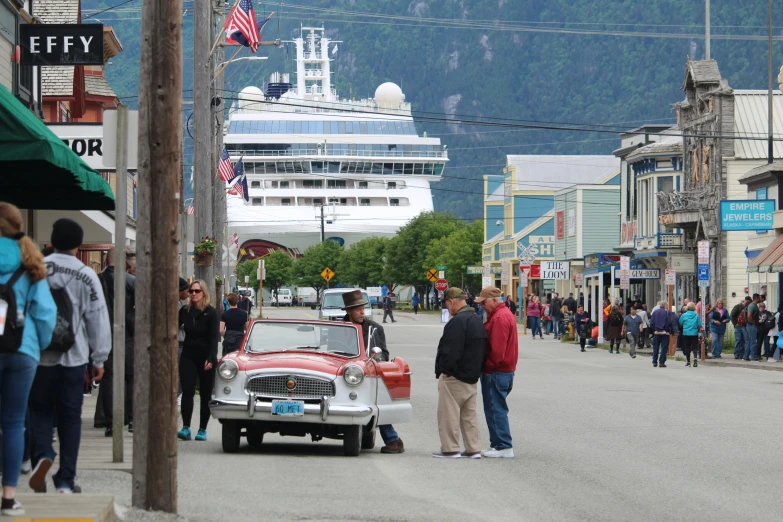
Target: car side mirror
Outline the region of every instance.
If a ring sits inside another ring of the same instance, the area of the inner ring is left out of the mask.
[[[383,351],[378,347],[373,347],[370,351],[371,351],[371,353],[370,357],[375,360],[381,362],[383,361]]]

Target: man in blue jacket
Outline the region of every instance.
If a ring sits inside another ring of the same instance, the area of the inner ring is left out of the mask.
[[[669,337],[673,330],[673,321],[666,301],[662,301],[659,305],[659,308],[654,311],[650,320],[651,328],[654,334],[653,341],[653,350],[652,361],[654,367],[666,368],[665,364],[669,345]]]

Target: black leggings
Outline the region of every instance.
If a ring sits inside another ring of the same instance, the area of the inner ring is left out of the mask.
[[[616,346],[617,352],[618,350],[619,352],[621,339],[619,338],[614,338],[610,339],[610,352],[616,344]]]
[[[180,360],[179,371],[182,390],[181,412],[184,426],[190,427],[194,406],[194,399],[196,388],[196,380],[198,379],[200,398],[200,429],[206,430],[210,415],[209,403],[211,399],[214,383],[214,379],[216,370],[214,366],[209,370],[203,369],[206,361],[202,359],[191,358],[183,354]]]
[[[699,345],[698,344],[698,336],[688,336],[682,335],[682,351],[686,358],[687,363],[691,363],[691,351],[693,354],[694,361],[698,358]]]

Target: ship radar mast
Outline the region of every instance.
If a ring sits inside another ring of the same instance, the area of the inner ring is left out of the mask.
[[[337,100],[337,95],[331,84],[331,61],[330,54],[337,51],[336,45],[330,52],[329,45],[341,43],[341,41],[331,40],[326,36],[324,28],[306,27],[301,27],[300,36],[294,40],[296,51],[297,81],[296,86],[297,94],[302,98],[316,99],[329,102]]]

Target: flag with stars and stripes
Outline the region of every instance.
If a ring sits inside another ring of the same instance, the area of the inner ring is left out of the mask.
[[[229,155],[225,146],[221,154],[221,158],[218,167],[218,172],[221,180],[225,182],[230,182],[234,177],[234,170]]]
[[[234,233],[231,238],[231,242],[234,246],[235,248],[239,248],[239,238],[238,233]]]
[[[240,0],[239,4],[233,9],[227,18],[225,25],[226,29],[226,38],[229,43],[239,43],[244,46],[250,48],[252,53],[256,53],[260,40],[260,34],[258,25],[252,5],[252,0]]]
[[[192,215],[196,214],[195,213],[195,210],[193,202],[191,202],[187,210],[187,214]]]

